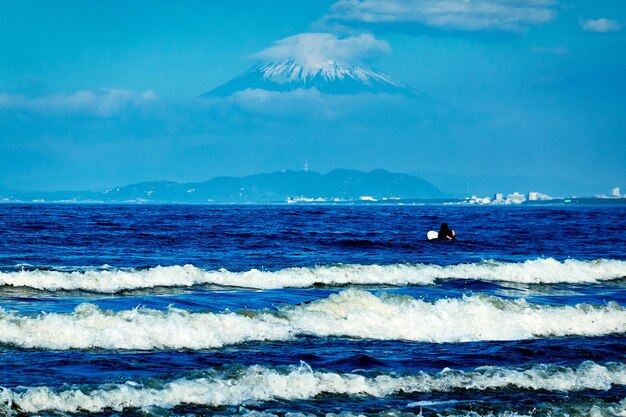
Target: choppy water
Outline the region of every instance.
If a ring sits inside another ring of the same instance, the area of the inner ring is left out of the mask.
[[[626,407],[626,207],[311,206],[192,206],[24,205],[0,204],[0,415],[240,415],[254,417],[308,415],[380,416],[483,415],[625,416]],[[458,233],[456,242],[427,242],[424,234],[446,220]]]

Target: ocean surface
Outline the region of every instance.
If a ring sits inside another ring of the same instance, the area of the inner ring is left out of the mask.
[[[0,415],[205,416],[455,416],[626,416],[626,207],[308,206],[253,206],[1,204],[0,209]],[[453,242],[426,241],[426,231],[437,230],[441,222],[448,222],[459,238]]]

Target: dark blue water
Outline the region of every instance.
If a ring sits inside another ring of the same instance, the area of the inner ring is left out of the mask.
[[[256,411],[282,416],[287,413],[342,414],[505,415],[509,413],[551,415],[624,415],[626,407],[626,207],[322,206],[246,206],[24,205],[0,204],[0,391],[0,414],[255,415]],[[455,242],[428,242],[424,234],[447,221],[459,236]]]

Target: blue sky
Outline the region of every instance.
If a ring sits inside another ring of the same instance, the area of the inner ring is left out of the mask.
[[[336,168],[376,169],[407,172],[428,171],[463,175],[491,174],[558,177],[607,187],[626,183],[626,2],[610,0],[586,1],[544,0],[343,0],[305,2],[212,1],[0,2],[0,189],[98,189],[149,180],[200,181],[220,175],[241,175],[303,167],[304,163],[320,173]],[[422,99],[369,94],[330,96],[308,92],[273,94],[244,94],[205,101],[197,97],[249,69],[262,57],[285,58],[303,51],[322,59],[338,56],[370,64],[425,94]],[[310,39],[327,40],[311,45]]]

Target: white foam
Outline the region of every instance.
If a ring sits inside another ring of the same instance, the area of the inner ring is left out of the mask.
[[[473,296],[456,299],[441,299],[431,303],[405,296],[377,295],[352,288],[311,303],[294,306],[285,306],[276,311],[261,311],[238,314],[231,312],[191,312],[174,308],[163,311],[141,308],[116,312],[102,310],[92,304],[81,304],[71,313],[46,313],[36,317],[18,314],[0,309],[0,343],[29,348],[62,349],[85,349],[94,348],[117,349],[195,349],[212,348],[251,341],[281,341],[304,335],[323,337],[330,336],[432,342],[460,342],[490,340],[512,340],[556,336],[595,336],[626,332],[626,309],[614,303],[604,306],[579,305],[575,306],[545,306],[529,304],[524,300],[507,300],[495,297]]]
[[[589,336],[626,332],[626,310],[615,303],[603,307],[586,305],[568,306],[548,306],[534,305],[522,300],[507,300],[496,297],[478,295],[464,297],[460,299],[441,299],[431,303],[405,296],[389,295],[376,296],[369,292],[350,289],[321,300],[285,310],[292,325],[302,332],[322,336],[344,336],[375,339],[420,341],[437,343],[494,340],[515,340],[539,337],[584,335]]]
[[[402,376],[387,374],[370,377],[352,374],[314,371],[306,365],[280,370],[259,366],[253,366],[232,372],[220,373],[211,370],[202,377],[193,379],[183,378],[168,381],[150,380],[149,387],[133,381],[122,384],[107,384],[92,390],[78,388],[55,390],[48,387],[36,387],[15,390],[7,389],[0,390],[0,412],[7,414],[12,411],[35,413],[46,411],[69,412],[101,412],[107,410],[119,411],[153,406],[169,408],[184,404],[211,406],[238,405],[255,401],[286,400],[306,400],[324,394],[355,396],[384,397],[399,393],[413,393],[446,392],[452,390],[490,390],[506,388],[567,392],[585,390],[607,390],[616,385],[626,385],[626,366],[622,364],[599,365],[592,362],[585,362],[576,368],[542,365],[523,370],[500,367],[484,367],[469,371],[445,369],[441,372],[432,374],[423,372]]]
[[[626,261],[612,260],[598,260],[590,261],[566,260],[562,262],[548,258],[516,263],[485,261],[479,263],[444,266],[421,264],[371,265],[355,265],[291,268],[275,271],[261,271],[254,269],[244,272],[232,272],[225,270],[205,271],[191,265],[160,267],[143,270],[107,270],[72,272],[28,270],[0,273],[0,285],[31,288],[43,290],[80,290],[103,293],[115,293],[121,291],[157,287],[184,287],[207,284],[262,289],[285,288],[303,288],[318,285],[338,286],[345,285],[429,285],[440,279],[470,279],[538,284],[543,283],[592,283],[626,277]]]
[[[37,317],[20,316],[0,309],[0,342],[28,348],[44,348],[57,350],[98,348],[111,349],[198,349],[220,347],[225,345],[263,340],[285,340],[292,336],[293,330],[286,321],[268,313],[262,313],[254,318],[232,313],[193,313],[173,308],[163,311],[140,308],[115,312],[103,310],[92,304],[85,303],[78,305],[72,314],[43,313]]]

